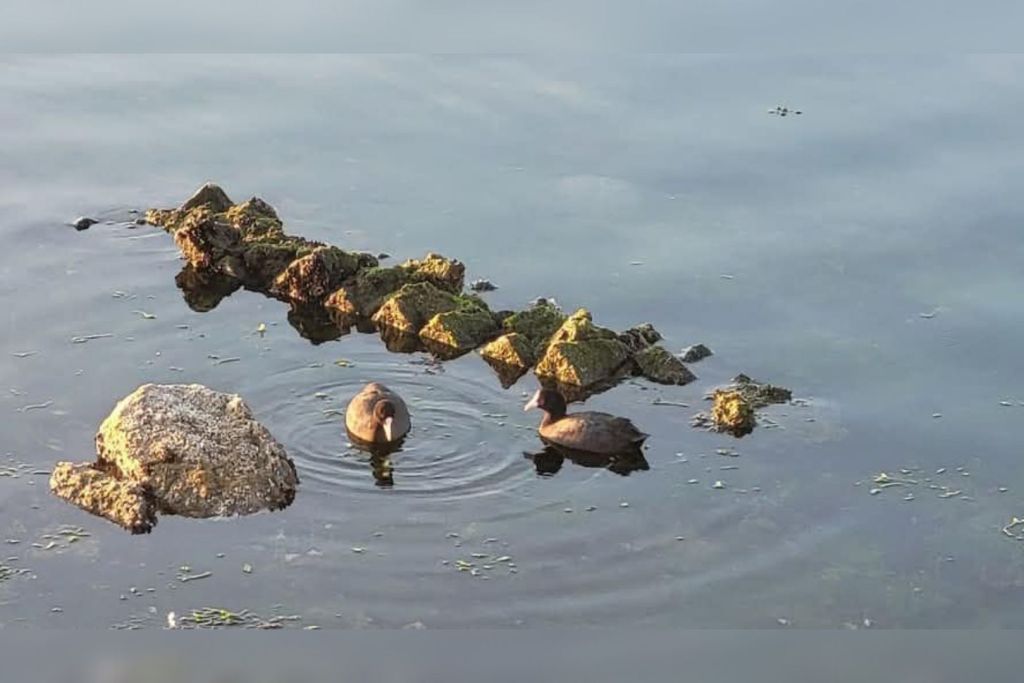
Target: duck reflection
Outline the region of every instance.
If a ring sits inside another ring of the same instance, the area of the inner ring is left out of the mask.
[[[368,463],[376,485],[381,488],[390,488],[394,486],[393,466],[391,456],[401,451],[404,443],[404,438],[397,441],[385,443],[372,443],[359,439],[346,429],[348,437],[354,447],[369,456]]]
[[[649,470],[649,465],[640,449],[634,449],[616,453],[604,454],[578,450],[547,443],[544,449],[534,453],[524,452],[524,457],[533,461],[538,475],[546,477],[555,476],[562,468],[563,464],[567,460],[578,466],[586,468],[603,468],[625,477],[636,470],[645,471]]]

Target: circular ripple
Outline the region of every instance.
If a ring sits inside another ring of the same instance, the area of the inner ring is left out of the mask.
[[[276,398],[265,411],[274,417],[271,429],[296,461],[303,487],[308,491],[335,494],[341,491],[380,494],[427,496],[440,501],[506,493],[534,477],[532,465],[523,458],[523,452],[535,437],[534,428],[517,415],[519,395],[500,390],[489,376],[472,377],[465,365],[446,364],[445,371],[429,375],[423,366],[411,364],[401,356],[392,362],[361,360],[329,381],[323,381],[324,369],[301,368],[284,371],[266,379],[260,390]],[[367,381],[379,381],[401,394],[409,406],[413,428],[398,450],[386,456],[373,456],[349,442],[344,425],[344,411],[348,401]]]

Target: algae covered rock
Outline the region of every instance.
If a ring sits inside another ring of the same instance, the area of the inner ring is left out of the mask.
[[[732,389],[739,392],[756,410],[771,404],[786,403],[792,399],[792,391],[786,388],[756,381],[744,374],[740,374],[733,378]]]
[[[618,337],[633,353],[637,353],[655,344],[662,339],[662,335],[649,323],[644,323],[628,329],[618,335]]]
[[[435,253],[429,253],[421,260],[410,259],[398,266],[408,272],[410,282],[428,282],[438,288],[456,294],[462,291],[464,284],[465,265],[460,262]]]
[[[169,232],[175,232],[181,227],[192,212],[196,209],[202,208],[214,215],[222,213],[232,206],[232,202],[223,189],[213,183],[207,183],[202,186],[178,208],[172,209],[150,209],[145,212],[145,218],[146,222],[163,228]]]
[[[754,406],[747,400],[741,392],[734,390],[720,390],[714,391],[711,417],[713,426],[717,431],[728,432],[736,436],[743,436],[750,433],[756,425]]]
[[[506,332],[518,334],[532,345],[535,353],[539,352],[553,334],[563,325],[567,317],[556,304],[545,299],[538,299],[531,307],[525,310],[511,314],[503,319],[502,326]]]
[[[410,335],[417,335],[426,323],[437,314],[455,310],[458,306],[458,300],[454,295],[426,282],[405,285],[386,300],[372,317],[373,322],[380,328]]]
[[[200,207],[190,212],[173,235],[174,240],[188,263],[199,269],[211,269],[225,257],[239,251],[241,239],[238,231],[228,224],[218,219],[214,213],[204,207]]]
[[[594,325],[590,314],[586,309],[579,309],[565,320],[552,336],[543,356],[534,370],[538,377],[551,379],[561,384],[584,387],[615,380],[623,375],[623,369],[630,357],[630,352],[613,331]]]
[[[714,354],[708,347],[703,344],[698,343],[690,346],[683,349],[680,355],[682,361],[690,363],[697,362]]]
[[[426,348],[441,358],[453,358],[470,351],[494,336],[498,332],[498,327],[490,311],[485,307],[469,304],[460,306],[454,310],[440,313],[432,317],[420,331],[419,336]]]
[[[498,337],[481,348],[480,353],[484,360],[495,370],[504,389],[508,388],[527,372],[534,363],[536,359],[534,346],[525,335],[515,332],[511,332]]]
[[[320,301],[338,288],[343,281],[357,272],[360,267],[360,257],[333,246],[316,247],[312,252],[293,261],[276,277],[271,288],[272,292],[291,301],[306,303]]]
[[[254,417],[240,396],[217,392],[201,385],[144,385],[117,404],[101,425],[96,438],[97,461],[93,465],[59,463],[50,481],[51,490],[61,498],[118,523],[133,532],[148,532],[155,522],[155,512],[201,518],[244,514],[287,507],[294,498],[299,476],[284,449]]]
[[[675,356],[661,346],[650,346],[634,354],[634,360],[639,373],[654,382],[665,384],[684,385],[696,379],[695,375]]]
[[[381,306],[386,298],[398,290],[409,281],[409,274],[407,270],[397,267],[371,267],[362,269],[352,278],[328,296],[323,304],[341,320],[354,320],[360,317],[367,318],[373,316]]]
[[[239,205],[230,205],[223,210],[225,219],[240,232],[243,238],[247,240],[283,237],[283,224],[272,206],[258,197],[254,197]]]

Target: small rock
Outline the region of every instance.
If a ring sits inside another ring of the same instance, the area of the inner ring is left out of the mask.
[[[76,219],[71,225],[78,231],[82,231],[87,229],[93,225],[98,223],[99,221],[90,217],[85,217],[83,216]]]
[[[680,354],[680,358],[683,362],[694,363],[714,354],[708,347],[702,344],[698,343],[685,348]]]
[[[496,290],[497,286],[487,279],[480,278],[471,282],[470,289],[477,292],[492,291]]]

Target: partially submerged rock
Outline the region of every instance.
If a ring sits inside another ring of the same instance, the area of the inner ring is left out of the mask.
[[[480,355],[497,373],[503,388],[507,388],[512,385],[532,367],[536,360],[535,348],[525,335],[515,332],[511,332],[498,337],[481,348]]]
[[[427,282],[420,282],[405,285],[384,302],[371,319],[382,329],[416,336],[426,323],[437,314],[455,310],[458,306],[457,298],[449,292],[442,290]]]
[[[411,259],[404,262],[399,267],[407,271],[411,282],[427,282],[442,290],[456,294],[463,291],[465,267],[461,262],[430,252],[421,260]]]
[[[624,375],[623,370],[630,357],[629,349],[619,340],[614,332],[594,325],[590,313],[585,309],[579,309],[573,314],[556,330],[535,369],[538,377],[550,379],[562,384],[584,387],[615,380]]]
[[[744,374],[740,374],[733,378],[732,389],[740,393],[756,410],[771,404],[785,403],[793,399],[791,390],[782,387],[756,381]]]
[[[293,302],[309,303],[321,301],[339,287],[344,280],[356,274],[361,265],[361,256],[347,252],[339,248],[331,246],[316,247],[312,252],[293,261],[276,277],[271,288],[271,292]]]
[[[739,390],[715,390],[713,397],[713,404],[711,413],[712,427],[718,431],[731,433],[735,436],[740,437],[750,433],[756,425],[755,408]]]
[[[212,269],[228,256],[241,253],[241,237],[238,231],[205,207],[199,207],[188,214],[173,235],[174,240],[188,263],[197,269],[208,270]]]
[[[680,357],[683,362],[692,363],[697,362],[714,354],[708,347],[703,344],[697,343],[686,348],[681,352]]]
[[[100,221],[93,218],[83,216],[78,218],[71,224],[77,231],[82,231],[86,230]]]
[[[485,306],[463,305],[454,310],[440,313],[431,318],[419,332],[419,336],[426,348],[439,357],[448,359],[462,355],[478,347],[497,333],[498,326],[491,313]]]
[[[207,208],[211,211],[217,213],[226,211],[232,207],[233,203],[224,190],[218,185],[212,182],[208,182],[203,185],[190,197],[182,203],[178,210],[182,212],[187,212],[195,208],[203,206]]]
[[[167,385],[145,384],[117,404],[101,425],[96,438],[97,460],[94,464],[59,463],[50,481],[51,490],[61,498],[115,522],[134,533],[148,532],[156,522],[156,512],[200,518],[244,514],[287,507],[294,498],[299,477],[284,449],[254,417],[240,396],[217,392],[200,385]]]
[[[363,269],[328,296],[324,303],[325,307],[342,322],[349,325],[358,318],[370,318],[379,310],[385,299],[409,282],[410,276],[407,269],[396,267],[372,267]]]
[[[470,282],[469,288],[473,291],[478,292],[493,291],[497,290],[497,286],[492,283],[491,281],[484,278],[480,278]]]
[[[527,309],[504,317],[502,325],[506,332],[518,334],[532,346],[534,355],[539,355],[552,335],[562,326],[567,317],[556,304],[546,299],[538,299]]]
[[[638,372],[651,381],[663,384],[685,385],[695,380],[696,376],[675,356],[661,346],[651,346],[638,352],[633,356]]]
[[[633,353],[637,353],[655,344],[662,339],[662,335],[649,323],[643,323],[626,330],[618,335],[619,340],[623,342]]]

